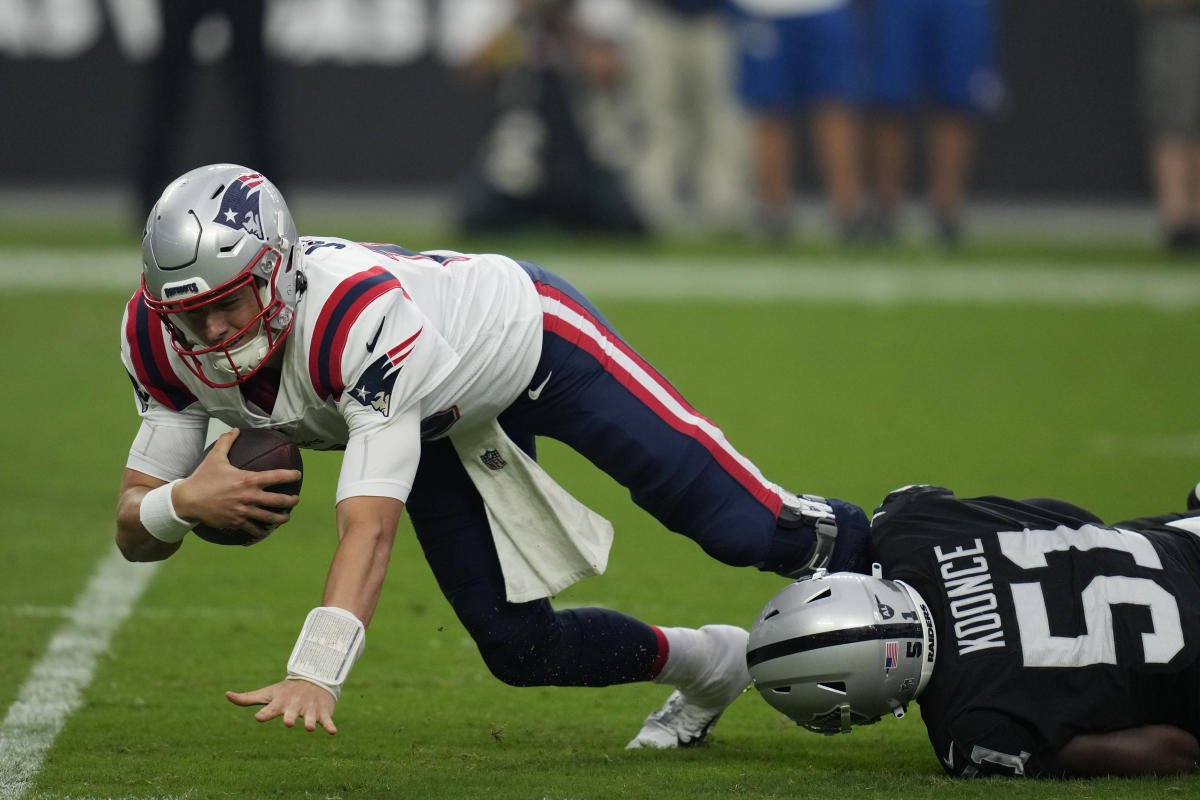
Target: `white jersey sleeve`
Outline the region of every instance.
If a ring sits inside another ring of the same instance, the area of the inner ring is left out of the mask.
[[[312,372],[318,391],[334,398],[347,424],[348,437],[337,489],[337,501],[356,495],[387,496],[406,502],[420,457],[421,400],[448,376],[460,362],[460,356],[416,304],[395,276],[381,269],[371,269],[346,278],[327,302],[337,313],[323,313],[314,328]]]
[[[376,415],[385,419],[416,404],[446,378],[458,364],[460,357],[431,322],[397,283],[397,290],[388,293],[364,310],[348,332],[346,345],[342,352],[341,364],[343,392],[339,404],[349,423],[356,414]]]
[[[167,481],[185,477],[195,469],[202,455],[210,417],[176,373],[168,356],[169,338],[161,322],[142,302],[142,293],[139,288],[128,303],[122,320],[121,357],[132,383],[138,411],[142,418],[142,423],[131,447],[126,463],[127,468]]]
[[[165,481],[170,481],[186,477],[192,473],[202,458],[209,422],[207,414],[190,409],[184,412],[174,412],[161,407],[149,409],[143,416],[142,423],[131,447],[126,463],[126,467]]]
[[[412,488],[419,462],[421,449],[419,408],[413,405],[388,419],[374,418],[364,413],[356,413],[351,421],[349,439],[343,457],[337,487],[336,502],[355,496],[374,496],[391,497],[405,503]]]

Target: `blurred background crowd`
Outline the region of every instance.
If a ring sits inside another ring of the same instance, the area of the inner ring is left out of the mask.
[[[953,247],[969,235],[973,198],[1107,199],[1152,205],[1156,239],[1175,252],[1200,252],[1200,0],[1059,0],[1049,4],[986,0],[0,0],[1,187],[123,183],[134,218],[141,218],[170,178],[199,163],[231,159],[259,169],[283,185],[408,192],[436,203],[459,230],[473,232],[547,226],[643,236],[742,235],[768,241],[824,236],[847,244],[887,244],[906,234]]]

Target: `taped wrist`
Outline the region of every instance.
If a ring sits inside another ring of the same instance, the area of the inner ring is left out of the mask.
[[[187,533],[193,529],[197,523],[180,518],[175,510],[172,499],[172,490],[179,480],[175,480],[151,490],[144,495],[139,507],[139,518],[142,525],[153,537],[165,543],[179,543]]]
[[[365,626],[355,615],[344,609],[330,606],[313,608],[309,613],[287,664],[287,678],[309,681],[329,691],[337,700],[340,696],[342,685],[361,653],[365,643]]]

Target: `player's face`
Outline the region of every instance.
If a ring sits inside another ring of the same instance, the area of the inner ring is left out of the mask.
[[[227,343],[232,348],[240,344],[245,337],[255,335],[257,329],[242,331],[253,322],[256,315],[261,311],[255,288],[251,285],[247,285],[201,307],[184,312],[189,328],[203,340],[199,344],[210,346],[233,339]]]

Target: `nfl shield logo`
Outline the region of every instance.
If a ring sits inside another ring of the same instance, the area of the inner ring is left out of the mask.
[[[501,456],[497,450],[493,449],[489,449],[479,456],[482,463],[491,470],[495,471],[502,469],[506,466],[506,462]]]

